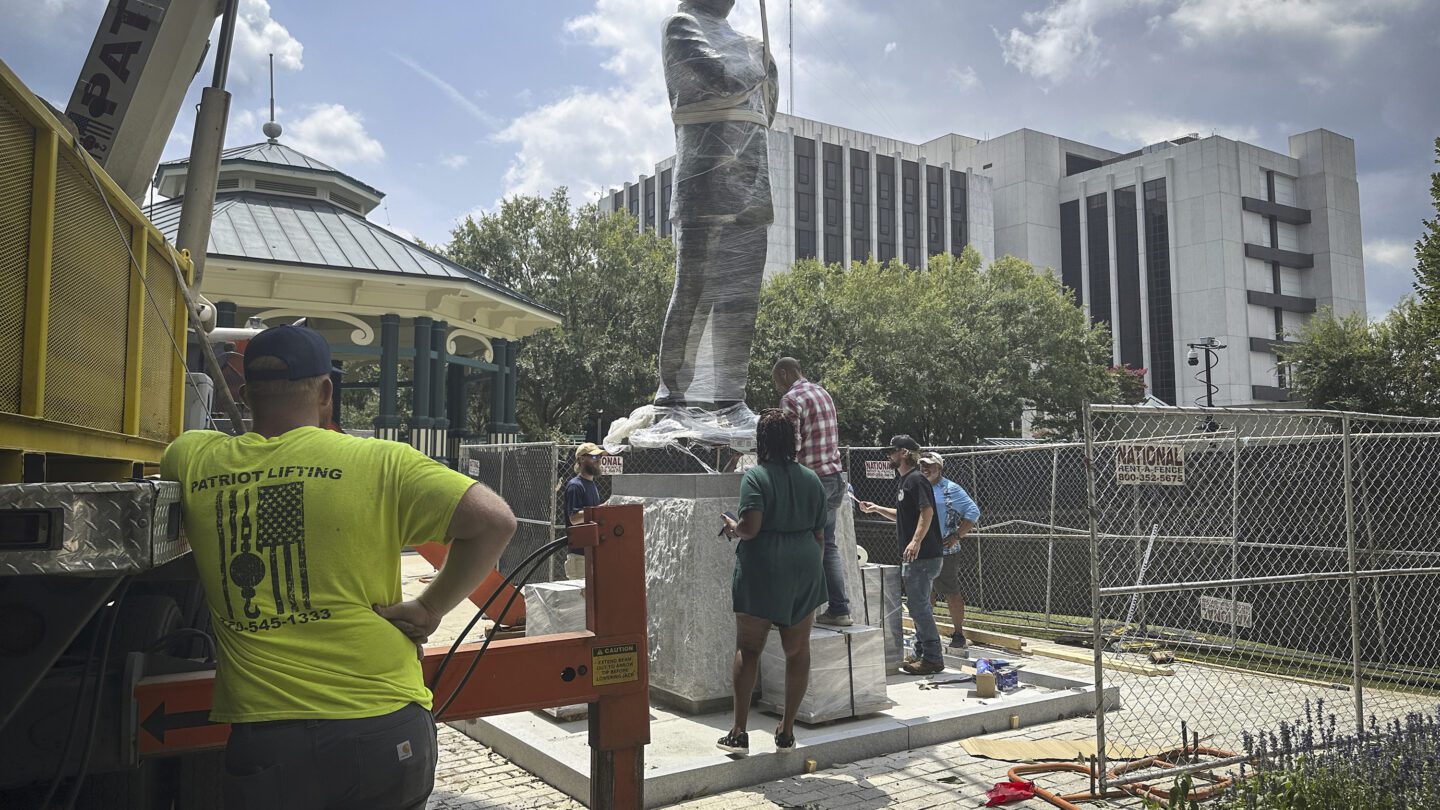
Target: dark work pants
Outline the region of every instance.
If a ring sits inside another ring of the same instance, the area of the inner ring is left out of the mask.
[[[660,384],[657,399],[677,398],[690,402],[744,401],[750,353],[767,250],[767,224],[753,225],[678,226],[677,230],[677,278],[662,332],[659,362]],[[709,357],[701,357],[698,350],[708,330],[712,351]]]
[[[290,720],[233,724],[225,759],[224,797],[226,810],[423,810],[432,790],[437,762],[436,728],[431,712],[413,704],[389,714],[370,718],[339,720]]]

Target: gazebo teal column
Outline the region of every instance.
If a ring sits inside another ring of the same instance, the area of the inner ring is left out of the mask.
[[[232,328],[236,326],[236,318],[237,306],[235,302],[231,301],[219,301],[214,304],[216,311],[216,326],[220,328]]]
[[[431,413],[432,375],[431,354],[433,321],[430,317],[421,316],[414,318],[414,355],[412,365],[412,407],[410,444],[427,455],[434,455],[432,449],[433,417]]]
[[[490,421],[488,427],[490,443],[504,443],[512,440],[506,417],[507,367],[508,341],[499,337],[491,340],[492,350],[492,358],[495,368],[490,377]]]
[[[431,384],[432,388],[430,400],[434,431],[428,453],[435,457],[442,457],[453,460],[449,451],[447,407],[447,389],[449,361],[446,348],[448,337],[448,323],[441,321],[436,321],[431,332],[431,346],[433,354],[430,358],[431,368]]]
[[[467,392],[469,375],[465,366],[455,363],[447,364],[446,383],[447,417],[449,422],[447,456],[453,459],[458,469],[459,459],[459,448],[469,437],[469,412]]]
[[[401,422],[398,413],[399,330],[400,326],[400,316],[395,314],[385,314],[380,317],[380,387],[379,412],[374,421],[375,437],[391,440],[399,440]]]
[[[516,340],[507,342],[506,351],[505,408],[505,420],[511,434],[518,436],[519,430],[516,409],[518,374],[517,360],[521,345],[520,341]]]

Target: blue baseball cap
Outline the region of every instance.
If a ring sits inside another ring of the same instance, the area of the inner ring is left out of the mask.
[[[265,329],[249,341],[244,354],[244,367],[246,380],[298,380],[331,374],[332,368],[330,347],[324,337],[314,330],[302,326],[283,325]],[[285,364],[285,369],[270,369],[252,370],[251,365],[256,359],[265,357],[276,358]]]

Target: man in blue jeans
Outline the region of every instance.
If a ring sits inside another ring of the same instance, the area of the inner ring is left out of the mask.
[[[845,584],[845,567],[838,550],[836,539],[837,511],[844,501],[846,490],[841,473],[843,467],[839,451],[838,421],[833,400],[823,387],[806,379],[797,360],[785,356],[772,367],[772,383],[781,397],[781,409],[796,422],[797,430],[796,460],[816,473],[825,489],[827,501],[827,518],[824,531],[823,564],[829,598],[829,607],[815,618],[817,623],[835,626],[851,626],[852,622]]]
[[[868,501],[861,502],[860,509],[868,514],[878,514],[896,522],[898,540],[902,547],[902,572],[907,607],[915,629],[915,654],[906,658],[900,671],[913,675],[933,675],[945,669],[939,634],[930,600],[932,585],[942,568],[943,548],[936,512],[933,488],[918,467],[920,447],[909,435],[899,435],[892,438],[888,457],[891,467],[896,470],[900,486],[895,509],[883,507]]]

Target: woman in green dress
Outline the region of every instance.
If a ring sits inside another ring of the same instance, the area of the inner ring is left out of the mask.
[[[733,665],[734,723],[730,732],[716,743],[720,749],[743,756],[749,753],[747,721],[759,663],[771,625],[777,626],[786,661],[784,717],[774,736],[777,750],[785,751],[796,748],[793,729],[796,713],[808,686],[810,663],[809,640],[815,609],[828,601],[823,568],[823,533],[827,515],[825,490],[814,472],[796,461],[796,426],[780,409],[763,410],[757,426],[757,453],[759,464],[746,472],[742,480],[738,520],[726,515],[726,535],[739,540],[732,589],[732,603],[736,615],[737,647]]]

